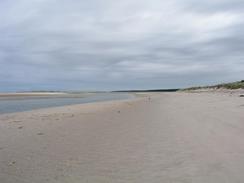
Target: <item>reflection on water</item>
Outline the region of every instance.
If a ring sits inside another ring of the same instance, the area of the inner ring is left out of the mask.
[[[79,94],[62,97],[58,97],[40,98],[29,98],[27,97],[24,99],[19,100],[15,99],[4,100],[0,100],[0,114],[6,113],[19,112],[42,108],[53,107],[69,105],[76,104],[89,103],[103,101],[116,100],[129,99],[135,97],[131,94],[127,93],[96,93],[98,94],[83,96],[85,95],[79,95]]]

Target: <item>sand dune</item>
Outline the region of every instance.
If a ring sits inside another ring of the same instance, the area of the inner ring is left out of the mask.
[[[149,183],[175,183],[179,182],[210,183],[240,183],[244,181],[244,99],[238,96],[227,93],[179,93],[148,94],[136,99],[121,101],[78,105],[38,110],[28,112],[0,115],[0,183],[38,183],[49,182],[66,183],[77,182],[106,183],[110,182]]]

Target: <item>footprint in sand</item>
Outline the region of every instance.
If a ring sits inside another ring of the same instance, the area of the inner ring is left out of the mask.
[[[9,163],[9,166],[14,166],[12,165],[16,164],[16,161],[13,161]]]
[[[23,121],[19,120],[15,120],[13,121],[9,121],[9,123],[21,123]]]
[[[19,123],[23,121],[20,120],[19,120],[12,121],[15,123]]]

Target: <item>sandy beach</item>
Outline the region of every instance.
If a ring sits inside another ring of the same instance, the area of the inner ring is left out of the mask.
[[[165,93],[145,94],[135,99],[119,101],[94,103],[44,109],[18,113],[0,115],[0,183],[42,183],[46,182],[55,183],[97,183],[188,183],[244,183],[244,99],[235,94],[219,92],[213,93],[206,92],[196,93],[178,92],[174,93]]]

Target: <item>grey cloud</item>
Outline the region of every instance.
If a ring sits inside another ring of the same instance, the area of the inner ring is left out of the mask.
[[[26,0],[15,2],[10,0],[0,1],[0,91],[55,89],[70,90],[87,90],[91,89],[104,90],[146,88],[164,88],[206,84],[243,79],[244,75],[243,48],[244,48],[243,31],[244,25],[243,2],[239,0],[230,1],[224,0],[209,0],[198,2],[191,0],[175,0],[167,2],[158,0],[149,1],[133,0],[118,1],[106,0],[77,1],[73,0]]]
[[[219,0],[207,1],[203,1],[200,3],[196,1],[192,0],[188,0],[183,2],[182,1],[182,6],[186,7],[193,11],[199,11],[203,13],[205,12],[208,13],[215,13],[221,11],[237,11],[242,12],[244,8],[244,2],[241,0],[231,0],[233,1],[225,0]]]

